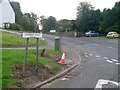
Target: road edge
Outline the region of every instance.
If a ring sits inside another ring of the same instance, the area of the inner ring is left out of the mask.
[[[70,71],[79,65],[79,63],[76,64],[67,69],[56,75],[52,77],[51,78],[44,81],[33,86],[32,85],[32,89],[30,90],[33,90],[39,88],[44,85],[52,81],[54,81],[54,80],[59,78],[70,72]]]

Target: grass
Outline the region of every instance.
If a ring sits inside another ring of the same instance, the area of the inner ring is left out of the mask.
[[[20,49],[12,50],[3,49],[2,52],[2,87],[5,88],[10,87],[11,85],[16,83],[17,82],[13,77],[11,70],[11,67],[14,65],[19,65],[17,64],[21,65],[20,64],[22,65],[23,64],[24,54],[24,50]],[[55,63],[51,60],[49,58],[39,57],[39,64],[44,65],[49,65],[52,70],[54,70],[58,68],[59,68],[58,64]],[[35,64],[36,57],[35,53],[35,49],[29,49],[28,52],[27,60],[27,64]],[[58,51],[52,50],[47,50],[47,54],[52,54],[59,53]]]
[[[9,32],[0,32],[2,34],[2,38],[1,39],[3,40],[0,40],[0,45],[1,45],[5,47],[24,47],[26,44],[26,39],[23,39],[20,35],[8,33]],[[36,44],[36,39],[32,39],[34,38],[30,39],[29,40],[29,46],[35,46]],[[46,45],[47,43],[47,42],[40,40],[39,41],[39,45]]]

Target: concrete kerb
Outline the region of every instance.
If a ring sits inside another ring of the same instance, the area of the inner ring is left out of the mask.
[[[79,65],[79,63],[78,63],[76,64],[75,64],[69,68],[65,70],[51,78],[44,81],[40,83],[38,83],[38,84],[31,87],[32,89],[30,90],[33,90],[39,88],[44,85],[50,82],[63,76],[68,73],[73,69]]]

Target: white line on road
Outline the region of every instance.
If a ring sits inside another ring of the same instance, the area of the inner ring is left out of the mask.
[[[86,54],[85,57],[88,57]]]
[[[88,53],[83,53],[86,54]]]
[[[91,56],[94,54],[89,54]]]
[[[116,63],[116,65],[120,65],[120,63]]]
[[[106,60],[107,62],[112,63],[114,62],[110,60]]]
[[[117,62],[119,61],[115,59],[111,59],[113,60],[112,61]]]
[[[104,57],[104,59],[108,59],[108,57]]]
[[[96,58],[100,58],[100,56],[96,55]]]

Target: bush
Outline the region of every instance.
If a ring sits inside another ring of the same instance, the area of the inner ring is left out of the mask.
[[[16,30],[24,30],[23,26],[21,25],[16,24],[14,23],[15,24],[10,24],[9,29]]]

